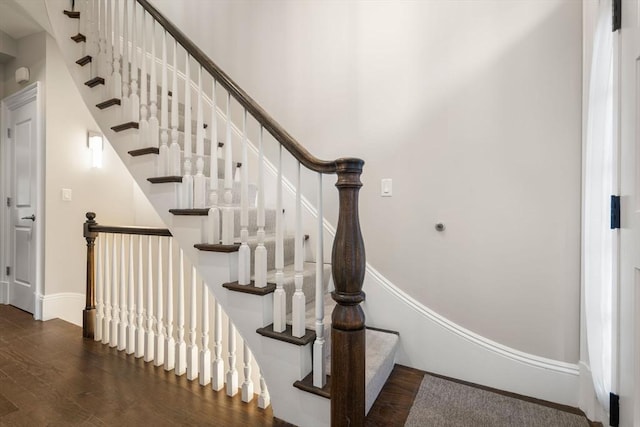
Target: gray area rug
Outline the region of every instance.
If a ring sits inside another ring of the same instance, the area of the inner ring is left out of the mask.
[[[544,406],[435,377],[429,375],[425,375],[406,422],[405,426],[414,427],[466,427],[470,426],[477,427],[521,427],[525,426],[564,427],[589,427],[589,423],[584,417]]]

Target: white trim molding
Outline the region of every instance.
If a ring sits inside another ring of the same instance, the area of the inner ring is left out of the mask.
[[[8,289],[9,283],[6,281],[0,281],[0,304],[8,304]]]
[[[85,307],[85,295],[80,293],[66,292],[40,296],[37,306],[41,306],[42,320],[44,321],[56,318],[61,319],[82,327],[82,312]]]

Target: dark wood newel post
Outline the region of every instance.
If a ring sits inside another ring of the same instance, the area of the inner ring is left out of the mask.
[[[83,335],[84,337],[93,339],[95,334],[96,316],[95,274],[94,252],[95,240],[98,233],[90,230],[90,226],[97,224],[95,220],[96,213],[88,212],[86,214],[87,219],[83,226],[83,234],[86,240],[87,244],[86,273],[86,305],[83,311]]]
[[[358,194],[362,185],[360,178],[364,163],[361,159],[336,159],[338,179],[336,185],[339,192],[339,216],[332,254],[332,271],[335,287],[332,297],[338,303],[332,312],[331,391],[331,426],[363,426],[365,415],[365,316],[360,304],[364,299],[362,288],[365,271],[365,250],[359,222],[358,203]]]

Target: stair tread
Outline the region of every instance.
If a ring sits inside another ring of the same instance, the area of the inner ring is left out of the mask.
[[[292,334],[292,329],[291,325],[287,325],[285,331],[280,333],[273,330],[273,324],[263,327],[256,330],[257,333],[264,336],[286,342],[292,344],[301,346],[306,345],[314,341],[316,336],[314,331],[307,329],[303,337],[294,337]]]

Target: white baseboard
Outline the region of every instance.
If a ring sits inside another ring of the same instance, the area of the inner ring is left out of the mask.
[[[599,402],[597,398],[590,369],[586,362],[579,361],[580,377],[579,402],[579,407],[586,415],[589,420],[594,421],[601,422],[605,425],[608,425],[609,415]]]
[[[492,341],[454,323],[426,307],[388,281],[367,263],[364,288],[368,298],[363,304],[367,325],[399,331],[400,343],[397,363],[494,388],[575,407],[579,405],[580,370],[577,364],[554,360],[526,353]]]
[[[0,281],[0,304],[7,304],[9,303],[8,298],[8,289],[9,283],[5,281]]]
[[[72,293],[59,293],[42,296],[39,300],[42,305],[41,311],[42,315],[41,320],[45,321],[51,319],[58,318],[82,327],[82,312],[85,306],[85,295],[78,293]]]

